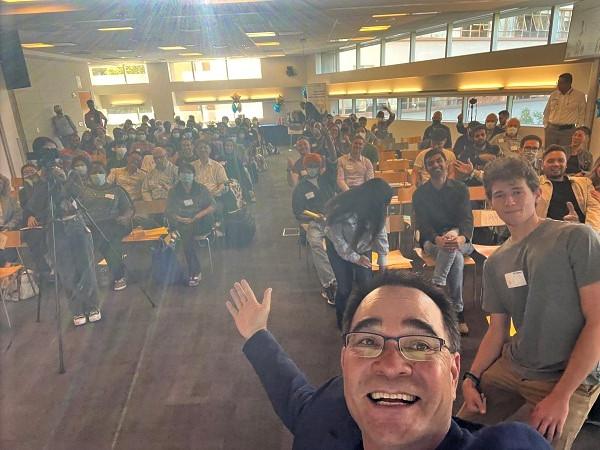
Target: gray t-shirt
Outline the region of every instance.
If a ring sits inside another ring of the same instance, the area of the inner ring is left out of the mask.
[[[579,288],[600,281],[600,238],[597,232],[585,225],[545,219],[538,227],[520,242],[514,243],[510,239],[497,250],[486,262],[484,272],[484,290],[483,307],[486,312],[506,314],[512,317],[517,332],[505,347],[503,353],[512,363],[514,368],[522,377],[537,380],[559,379],[566,367],[577,339],[584,325],[584,319],[580,305]],[[595,369],[586,380],[586,384],[600,384],[600,364]]]

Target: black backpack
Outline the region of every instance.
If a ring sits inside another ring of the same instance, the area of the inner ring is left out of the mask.
[[[229,246],[238,248],[248,246],[254,237],[256,229],[255,220],[251,213],[246,208],[242,208],[235,211],[225,214],[224,220],[225,230],[225,239]]]

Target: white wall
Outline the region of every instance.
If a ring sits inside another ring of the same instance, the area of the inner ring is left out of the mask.
[[[14,176],[20,176],[20,167],[25,163],[25,155],[21,148],[18,133],[14,110],[9,97],[9,93],[6,87],[2,71],[0,69],[0,173],[10,179]]]

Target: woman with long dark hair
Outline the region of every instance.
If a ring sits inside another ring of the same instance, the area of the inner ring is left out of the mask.
[[[360,284],[366,283],[372,277],[371,264],[371,253],[375,250],[378,254],[378,265],[383,268],[386,264],[386,257],[389,251],[385,222],[387,209],[394,192],[387,182],[378,178],[370,180],[331,199],[327,206],[327,225],[325,230],[327,253],[337,281],[337,289],[335,297],[337,322],[340,328],[347,300],[351,292],[354,279]]]

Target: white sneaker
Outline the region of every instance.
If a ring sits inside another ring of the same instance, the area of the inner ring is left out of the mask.
[[[85,315],[81,314],[82,315],[77,315],[73,316],[73,322],[75,326],[81,326],[86,324],[87,323],[87,319]]]
[[[92,310],[88,315],[88,321],[91,323],[101,320],[101,314],[100,310]]]

